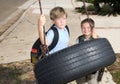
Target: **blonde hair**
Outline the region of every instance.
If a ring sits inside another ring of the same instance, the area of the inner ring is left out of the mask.
[[[67,18],[67,14],[65,10],[61,7],[57,7],[53,8],[50,12],[50,19],[52,20],[56,20],[54,19],[59,18],[63,16],[64,15],[66,15]]]

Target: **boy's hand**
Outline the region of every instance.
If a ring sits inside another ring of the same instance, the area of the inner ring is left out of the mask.
[[[49,51],[48,46],[43,44],[43,45],[40,46],[41,50],[42,53],[45,54]]]
[[[45,25],[46,21],[45,15],[41,14],[43,15],[40,15],[38,20],[39,24],[39,26],[43,27]]]
[[[38,58],[40,59],[46,56],[47,52],[49,52],[48,46],[46,45],[40,45],[41,51],[42,53],[40,57]]]

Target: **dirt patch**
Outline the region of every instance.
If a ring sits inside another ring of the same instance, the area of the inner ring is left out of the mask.
[[[33,70],[33,66],[30,62],[30,60],[24,60],[26,61],[15,62],[7,64],[0,64],[0,84],[33,84],[35,81]]]

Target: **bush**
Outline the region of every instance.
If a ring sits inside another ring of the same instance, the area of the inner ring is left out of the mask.
[[[93,8],[92,6],[88,7],[88,11],[93,11],[94,10],[96,14],[105,15],[111,16],[109,15],[117,16],[115,15],[120,14],[120,0],[85,0],[86,2],[91,3],[95,6]],[[84,14],[85,10],[84,9],[80,9],[80,13],[82,11]],[[100,6],[101,3],[105,4],[101,7]],[[82,0],[75,0],[78,1],[84,1]]]
[[[115,15],[120,14],[120,0],[94,0],[94,5],[96,9],[96,12],[101,12],[97,14],[106,15],[112,15],[117,16]],[[104,3],[104,6],[102,7],[99,6],[100,3]]]
[[[94,14],[95,13],[95,9],[93,5],[89,5],[87,8],[89,14]],[[85,11],[85,7],[84,6],[80,8],[79,9],[77,12],[81,12],[83,14],[87,13]]]
[[[113,9],[109,4],[105,4],[101,7],[101,11],[99,12],[98,13],[98,14],[103,15],[111,15],[113,13]]]
[[[95,7],[93,5],[89,5],[87,8],[88,11],[95,11]]]
[[[95,1],[93,0],[84,0],[89,3],[93,3]],[[83,0],[77,0],[75,1],[79,1],[83,2]]]

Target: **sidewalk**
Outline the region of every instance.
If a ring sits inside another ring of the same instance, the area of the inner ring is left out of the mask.
[[[28,10],[24,13],[20,20],[17,21],[16,24],[11,27],[12,28],[14,29],[9,35],[5,37],[5,38],[0,44],[0,63],[7,63],[15,61],[25,60],[26,59],[30,59],[30,51],[33,44],[38,37],[37,24],[37,22],[39,14],[39,6],[37,1],[36,3],[31,5]],[[43,12],[46,16],[47,17],[46,30],[50,27],[51,23],[50,19],[49,18],[49,12],[53,7],[57,6],[61,6],[65,8],[68,13],[68,25],[70,28],[71,36],[70,41],[70,45],[72,45],[76,43],[76,39],[81,33],[80,25],[80,21],[85,18],[86,18],[86,15],[82,15],[74,12],[74,9],[72,5],[70,0],[41,0],[42,2]],[[120,16],[116,17],[109,17],[105,16],[105,17],[93,15],[89,16],[94,19],[96,23],[96,30],[98,34],[102,37],[104,37],[108,38],[113,46],[113,47],[116,52],[120,52],[119,48],[118,47],[120,46],[119,41],[120,43],[120,38],[118,38],[118,37],[120,30],[120,20]],[[108,71],[104,74],[103,81],[105,83],[100,83],[103,84],[115,84],[112,80],[112,78]],[[83,3],[77,3],[81,5]],[[76,84],[74,81],[72,84]],[[111,29],[108,29],[109,28]]]

